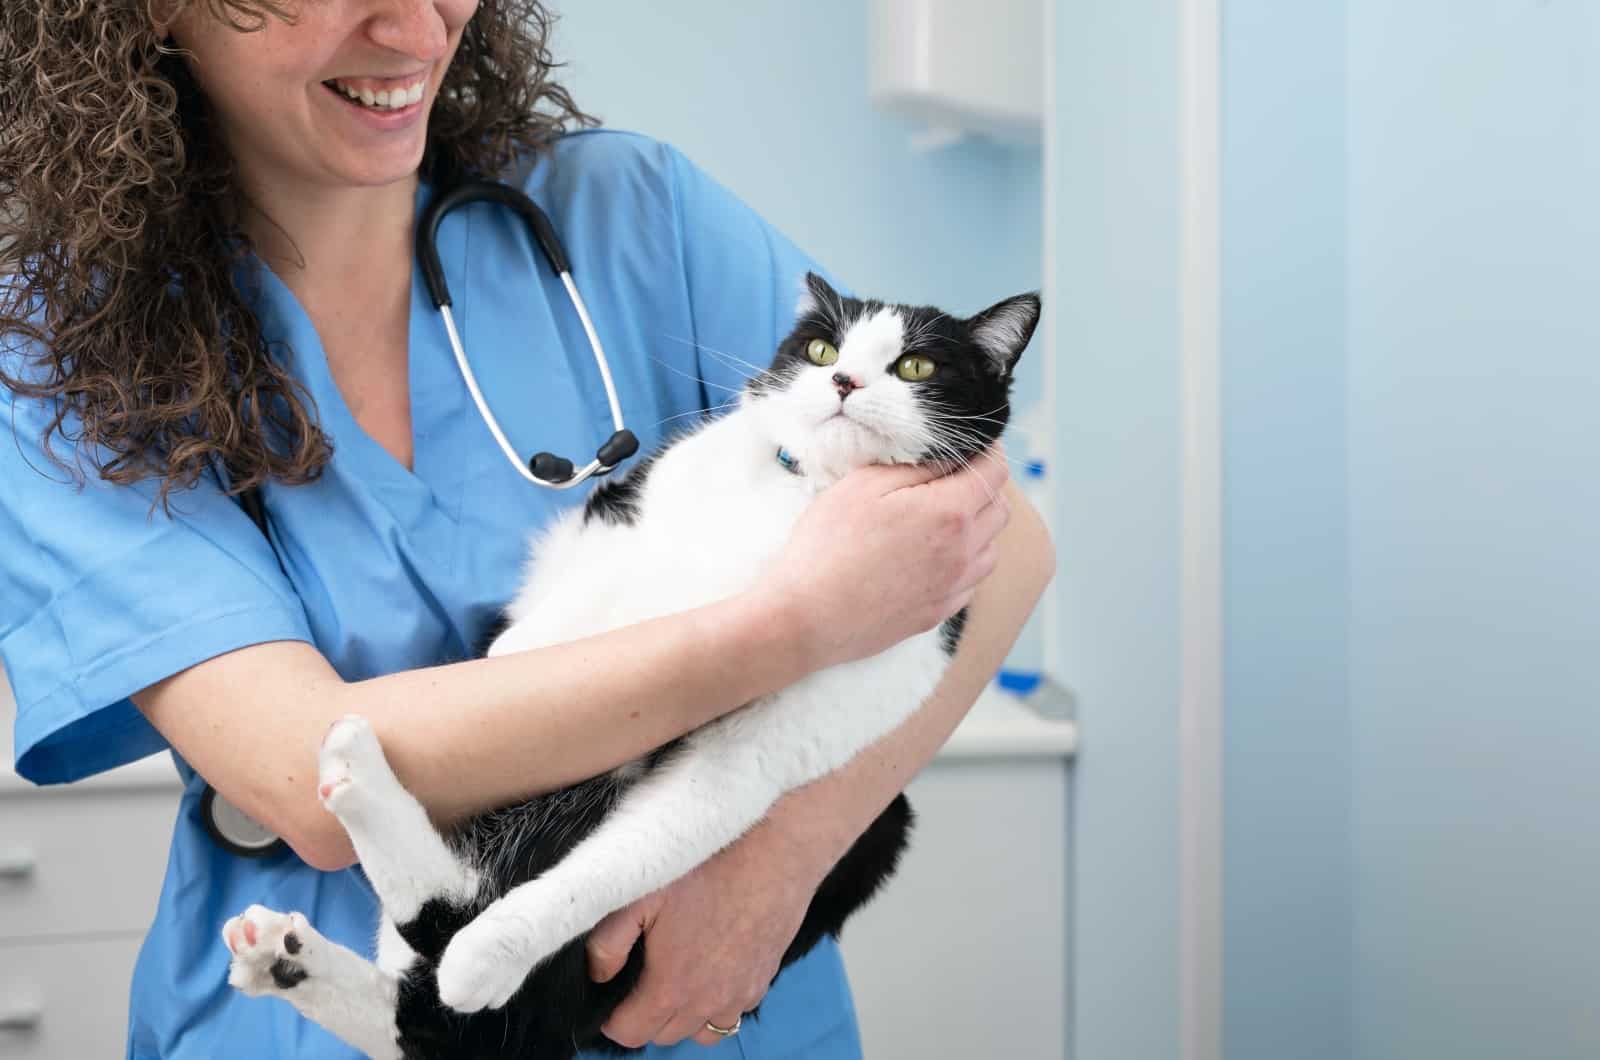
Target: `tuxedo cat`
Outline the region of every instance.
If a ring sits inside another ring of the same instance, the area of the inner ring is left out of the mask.
[[[376,964],[324,939],[301,916],[252,907],[223,928],[233,958],[229,982],[248,994],[278,996],[376,1060],[569,1060],[580,1048],[621,1053],[598,1029],[636,983],[644,963],[642,939],[614,979],[596,984],[588,978],[583,938],[604,916],[682,877],[754,826],[781,795],[836,769],[914,712],[940,679],[961,637],[964,613],[869,658],[831,667],[740,708],[611,773],[478,816],[442,837],[393,775],[370,728],[358,717],[333,726],[321,750],[319,794],[344,826],[384,908]],[[526,582],[508,608],[490,655],[568,641],[726,598],[750,586],[770,564],[807,562],[783,551],[791,529],[820,490],[865,464],[975,460],[1005,427],[1014,366],[1036,327],[1041,304],[1035,294],[1018,295],[965,320],[937,310],[846,298],[810,274],[794,326],[769,367],[751,378],[734,408],[674,440],[554,522],[531,546]],[[903,794],[892,803],[826,877],[782,963],[785,967],[830,935],[886,881],[906,843],[911,814]]]

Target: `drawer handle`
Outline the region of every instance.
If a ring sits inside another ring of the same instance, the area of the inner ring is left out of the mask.
[[[0,1031],[29,1032],[37,1030],[42,1022],[42,1007],[37,1004],[20,1004],[0,1008]]]
[[[35,870],[37,861],[33,852],[25,849],[11,849],[9,850],[0,850],[0,880],[19,880],[31,877]]]

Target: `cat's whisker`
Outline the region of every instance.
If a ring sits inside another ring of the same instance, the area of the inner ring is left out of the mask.
[[[985,415],[963,415],[941,410],[929,410],[931,414],[942,420],[966,423],[989,423],[1003,428],[1007,424],[1006,420],[997,417]]]
[[[758,375],[777,375],[769,369],[735,355],[680,336],[668,335],[666,337],[711,355],[719,359],[725,364],[747,368]]]
[[[971,460],[948,445],[936,441],[928,447],[930,453],[955,465],[961,471],[972,470]],[[999,495],[985,480],[979,479],[991,502],[999,501]]]
[[[693,416],[706,416],[735,407],[739,403],[736,398],[707,408],[696,409],[672,415],[657,421],[653,426],[658,427],[677,419]]]
[[[930,435],[929,451],[943,454],[950,459],[958,463],[964,468],[971,468],[973,457],[995,462],[1001,460],[988,445],[975,445],[983,439],[953,438],[946,434]],[[1014,463],[1021,467],[1025,462],[1008,456],[1004,458],[1008,465]],[[990,493],[991,500],[995,499],[995,492],[986,486],[986,490]],[[971,452],[973,456],[966,456],[965,452]]]
[[[667,369],[679,375],[705,385],[736,394],[741,393],[741,388],[730,387],[723,384],[712,382],[692,373],[683,370],[663,359],[654,355],[650,355],[651,359],[655,361]]]
[[[937,398],[920,397],[919,401],[925,409],[935,413],[942,418],[961,420],[986,420],[992,422],[1004,422],[995,418],[994,414],[1000,412],[1008,406],[1003,404],[987,412],[976,414],[963,414],[956,411],[954,406]]]
[[[886,421],[891,430],[899,429],[917,439],[935,440],[943,442],[953,451],[967,448],[992,460],[1002,459],[993,454],[991,440],[969,428],[942,423],[936,419],[932,422],[893,410],[879,410],[881,419]],[[1026,461],[1007,455],[1004,459],[1008,465],[1025,466]]]

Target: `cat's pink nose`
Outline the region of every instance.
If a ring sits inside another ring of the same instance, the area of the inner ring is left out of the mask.
[[[860,387],[859,383],[846,373],[842,372],[837,372],[831,377],[842,399],[848,397],[849,393]]]

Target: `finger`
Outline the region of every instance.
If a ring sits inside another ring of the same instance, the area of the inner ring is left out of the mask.
[[[972,468],[980,473],[991,490],[998,493],[1010,478],[1010,467],[1003,442],[997,440],[971,463]]]
[[[976,580],[973,587],[985,580],[993,573],[998,564],[998,548],[992,543],[981,550],[972,567]]]
[[[1003,462],[980,460],[971,463],[961,471],[930,484],[927,488],[951,492],[952,499],[958,495],[968,510],[976,512],[1002,498],[1002,490],[1009,477],[1009,473]]]
[[[705,1023],[709,1023],[724,1028],[733,1028],[739,1025],[742,1015],[730,1009],[715,1014],[702,1023],[698,1031],[693,1037],[697,1043],[706,1046],[715,1046],[733,1036],[719,1034],[709,1029]]]
[[[986,506],[977,513],[972,524],[973,541],[986,543],[992,543],[1010,522],[1012,513],[1010,505],[1002,496],[997,501]]]
[[[946,619],[954,615],[970,604],[975,594],[975,588],[968,588],[956,592],[947,597],[941,609]]]
[[[979,584],[992,574],[997,564],[997,549],[991,544],[980,551],[963,571],[947,597],[945,606],[949,606],[958,599],[963,598],[969,603]],[[966,603],[961,603],[946,613],[951,614]]]
[[[606,917],[591,931],[586,942],[589,973],[591,980],[597,983],[609,981],[624,967],[634,944],[643,931],[642,917],[635,906],[629,906]]]
[[[688,1038],[693,1038],[698,1042],[701,1034],[716,1038],[705,1027],[705,1019],[695,1014],[703,1010],[697,1006],[691,1005],[681,1011],[658,1032],[652,1042],[658,1046],[669,1047]],[[731,1026],[731,1022],[719,1026]]]
[[[601,1028],[601,1032],[614,1042],[627,1048],[641,1048],[653,1041],[665,1026],[677,1016],[677,1009],[652,1008],[647,1000],[648,992],[642,984],[616,1008]]]
[[[903,489],[920,485],[948,475],[951,470],[949,466],[936,463],[916,464],[869,465],[852,473],[850,478],[859,477],[860,481],[869,485],[872,491],[881,496]]]

